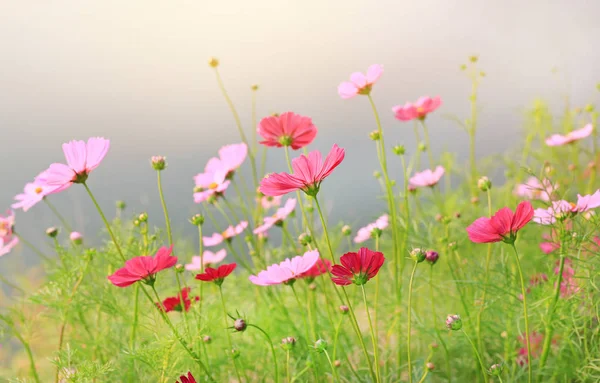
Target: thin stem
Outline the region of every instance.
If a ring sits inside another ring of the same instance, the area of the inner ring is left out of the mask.
[[[425,370],[423,375],[419,381],[419,383],[423,383],[425,380],[430,370],[431,369],[427,368],[427,363],[429,363],[433,355],[433,350],[431,350],[425,362]]]
[[[222,290],[222,286],[219,286],[220,299],[221,301],[223,313],[224,323],[225,328],[227,328],[227,319],[228,317],[226,309],[225,302]],[[229,347],[228,354],[232,356],[233,346],[231,339],[231,336],[229,331],[225,330],[226,331]],[[240,374],[238,370],[237,364],[234,358],[233,357],[231,358],[239,382],[242,382]]]
[[[531,349],[529,327],[529,323],[527,307],[526,289],[523,274],[518,252],[513,242],[512,247],[514,251],[515,257],[520,279],[524,314],[525,326],[526,344],[527,348],[528,364],[528,382],[531,383],[532,381],[532,362]]]
[[[307,345],[312,341],[310,338],[309,331],[309,327],[306,316],[302,315],[305,330],[306,334],[306,341]],[[291,288],[297,304],[299,308],[304,307],[303,306],[298,296],[294,286],[293,284],[289,284]]]
[[[425,143],[429,161],[429,165],[432,170],[433,170],[433,166],[434,162],[432,151],[430,146],[430,142],[428,130],[427,126],[425,122],[425,118],[421,119],[420,120],[420,121],[424,131]]]
[[[334,365],[333,364],[331,359],[327,351],[328,350],[324,350],[324,354],[325,354],[328,361],[332,370],[333,378],[334,376],[334,381],[339,381],[339,378],[337,374],[337,371]]]
[[[472,347],[473,350],[476,355],[484,377],[484,381],[488,382],[487,381],[487,372],[484,365],[480,355],[475,345],[463,328],[462,331],[465,336]]]
[[[135,351],[135,345],[137,330],[139,310],[139,284],[136,284],[135,288],[134,309],[133,318],[134,316],[133,321],[130,338],[130,348]]]
[[[485,309],[485,305],[488,286],[489,280],[489,273],[491,260],[492,248],[492,243],[488,243],[487,250],[485,272],[484,281],[483,292],[481,300],[481,306],[477,318],[477,328],[476,330],[478,349],[482,350],[483,344],[481,334],[481,322],[483,313]],[[491,190],[489,189],[487,190],[488,212],[488,217],[492,217],[491,196]]]
[[[289,383],[291,383],[290,370],[290,349],[286,350],[286,381]]]
[[[544,342],[540,359],[540,363],[539,367],[541,370],[544,366],[547,360],[552,342],[553,329],[552,323],[553,317],[560,294],[562,282],[565,260],[565,258],[561,250],[559,269],[559,273],[558,273],[552,301],[548,310],[547,317],[547,323],[544,338]],[[528,364],[532,364],[530,359]]]
[[[63,217],[52,203],[50,203],[47,197],[44,197],[43,200],[50,209],[56,216],[60,221],[64,228],[70,232],[72,232],[72,229],[64,217]]]
[[[429,279],[430,291],[430,297],[433,320],[433,327],[440,342],[441,343],[445,353],[445,358],[446,366],[448,377],[448,382],[451,383],[452,381],[452,372],[450,362],[450,357],[448,349],[446,344],[437,326],[437,322],[438,320],[434,298],[433,272],[433,264],[430,267]]]
[[[407,315],[407,350],[408,372],[409,382],[412,382],[413,377],[412,376],[411,350],[411,317],[412,295],[412,291],[414,278],[418,264],[415,260],[413,267],[410,278],[409,283]]]
[[[248,324],[248,325],[257,329],[265,336],[269,344],[271,351],[273,359],[273,363],[275,372],[274,371],[275,377],[275,382],[279,382],[278,366],[276,356],[275,350],[271,339],[270,337],[263,329],[256,325],[252,324]]]
[[[332,262],[336,263],[335,262],[333,249],[331,243],[328,232],[327,227],[323,213],[317,198],[315,195],[314,201],[317,208],[321,223],[323,228],[324,234],[328,248]]]
[[[25,294],[25,290],[16,285],[9,281],[1,274],[0,275],[0,282],[1,282],[14,289],[19,291],[21,294]]]
[[[171,246],[173,245],[173,241],[171,228],[169,216],[168,211],[165,200],[162,186],[161,177],[161,171],[157,169],[157,181],[159,194],[165,218],[165,222],[167,234],[168,235],[169,245]]]
[[[21,235],[14,231],[13,232],[14,235],[19,238],[19,241],[29,248],[31,250],[37,254],[38,256],[46,261],[48,261],[51,259],[38,249],[31,243],[25,239]]]
[[[36,383],[40,383],[40,379],[38,375],[36,367],[34,358],[29,344],[22,336],[17,330],[13,323],[3,315],[0,315],[0,320],[4,321],[12,331],[15,336],[22,344],[28,356],[31,372]]]
[[[191,333],[188,321],[187,315],[187,311],[185,307],[185,301],[183,295],[182,285],[180,279],[179,272],[175,270],[175,274],[178,287],[180,303],[182,310],[182,314],[184,321],[184,323],[188,337],[191,337]]]
[[[94,196],[86,183],[82,183],[99,213],[103,221],[112,240],[121,258],[125,261],[126,259],[120,247],[112,230],[108,221]]]
[[[374,350],[374,360],[376,376],[376,381],[379,382],[380,380],[379,360],[378,355],[378,346],[377,339],[369,311],[366,294],[363,283],[361,286],[361,288],[364,302],[368,320],[371,334],[373,350]]]

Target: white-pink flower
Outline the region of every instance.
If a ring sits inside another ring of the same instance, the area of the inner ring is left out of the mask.
[[[593,193],[595,194],[582,196],[578,194],[578,199],[576,204],[563,200],[557,201],[553,201],[551,206],[546,209],[541,208],[535,209],[533,220],[539,224],[548,225],[555,223],[557,220],[565,218],[569,215],[573,215],[579,213],[584,213],[596,208],[600,207],[600,189]]]
[[[264,223],[253,231],[254,234],[263,234],[275,225],[281,224],[294,210],[296,206],[296,199],[290,198],[285,203],[284,207],[278,209],[273,216],[269,216],[264,218]]]
[[[185,265],[185,269],[192,271],[202,270],[202,263],[205,266],[210,265],[214,265],[224,260],[227,254],[225,249],[222,249],[214,253],[208,250],[205,250],[202,257],[198,256],[193,256],[191,263]]]
[[[576,130],[572,131],[565,135],[555,134],[551,136],[546,139],[546,144],[549,146],[560,146],[574,142],[580,140],[589,136],[593,131],[593,124],[586,124],[583,128]]]
[[[364,227],[358,230],[357,234],[354,239],[354,243],[361,243],[366,241],[371,238],[375,229],[382,230],[388,227],[389,223],[389,217],[386,213],[380,217],[373,223],[371,223]]]
[[[260,202],[263,208],[264,209],[268,209],[273,207],[277,207],[281,205],[281,203],[283,196],[277,196],[273,197],[269,196],[264,196],[260,198]]]
[[[221,243],[225,240],[231,240],[235,236],[240,234],[246,229],[248,225],[248,221],[241,221],[238,225],[234,226],[229,226],[224,232],[220,233],[215,233],[209,237],[203,237],[203,244],[208,247],[217,245]]]
[[[319,259],[319,252],[316,250],[305,252],[302,256],[297,256],[290,259],[286,259],[281,263],[268,266],[267,269],[260,272],[256,275],[252,275],[248,278],[253,284],[261,286],[275,285],[285,283],[289,283],[298,278],[313,267]]]
[[[437,166],[435,171],[428,169],[417,173],[412,177],[409,180],[410,185],[417,187],[432,187],[436,185],[444,174],[446,170],[441,166]]]
[[[544,201],[550,201],[552,193],[558,189],[558,184],[552,184],[550,180],[545,179],[540,182],[536,177],[529,177],[526,182],[527,183],[517,185],[514,192],[517,196],[530,199],[538,199]]]
[[[366,74],[359,72],[352,73],[350,77],[350,82],[342,82],[338,87],[338,93],[342,99],[348,99],[360,94],[365,95],[369,94],[373,86],[383,73],[383,66],[378,64],[373,64],[367,70]]]

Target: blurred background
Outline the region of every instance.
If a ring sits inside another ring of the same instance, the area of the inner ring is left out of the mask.
[[[163,225],[154,172],[149,165],[150,155],[167,155],[168,169],[163,173],[166,196],[176,232],[195,241],[196,230],[186,220],[200,208],[192,202],[193,176],[202,171],[206,162],[224,144],[240,142],[235,124],[206,60],[213,55],[221,61],[219,69],[248,133],[251,129],[251,84],[258,84],[257,103],[258,117],[289,110],[312,117],[320,132],[310,149],[328,150],[334,142],[347,149],[347,159],[321,189],[331,220],[363,225],[384,211],[384,203],[374,198],[380,190],[371,173],[378,168],[374,146],[367,136],[376,127],[366,98],[341,100],[335,88],[354,71],[364,71],[372,63],[384,64],[385,72],[372,93],[381,114],[388,145],[405,144],[409,155],[416,151],[412,124],[395,121],[390,108],[425,95],[441,95],[444,105],[428,118],[433,150],[456,153],[461,164],[467,160],[468,137],[447,115],[468,118],[470,81],[460,67],[472,55],[479,55],[479,67],[487,73],[480,87],[480,118],[477,145],[477,155],[502,154],[519,142],[524,110],[539,96],[559,114],[568,100],[573,106],[597,102],[596,84],[600,79],[597,15],[600,11],[600,2],[544,1],[369,1],[345,0],[292,2],[275,0],[237,1],[17,1],[3,0],[0,9],[0,209],[8,208],[23,185],[53,162],[64,162],[61,143],[101,135],[111,140],[111,150],[102,165],[90,176],[89,184],[105,211],[112,218],[116,199],[127,201],[127,216],[146,210],[154,224]],[[89,242],[98,243],[102,224],[83,188],[76,185],[67,192],[49,197]],[[59,223],[43,203],[26,213],[18,211],[17,222],[19,233],[42,247],[49,246],[43,230]],[[269,150],[267,172],[287,170],[281,149]],[[5,266],[9,257],[25,265],[36,258],[21,246],[0,261]],[[392,158],[392,174],[402,183],[399,164]]]

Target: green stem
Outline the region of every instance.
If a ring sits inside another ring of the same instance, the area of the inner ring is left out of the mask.
[[[323,213],[317,198],[315,195],[314,201],[317,208],[320,219],[323,229],[324,234],[330,255],[331,260],[334,264],[335,262],[333,249],[332,247],[328,232],[327,227]]]
[[[376,382],[380,382],[379,358],[378,357],[378,344],[377,339],[369,311],[366,294],[363,283],[361,286],[361,288],[364,302],[368,320],[371,334],[373,350],[374,350],[374,360],[376,376]]]
[[[552,322],[557,303],[560,296],[560,291],[562,282],[565,260],[565,258],[561,251],[560,259],[559,270],[551,304],[548,310],[547,317],[547,323],[545,332],[544,337],[544,342],[540,359],[540,363],[539,368],[543,369],[547,360],[552,342],[553,329]],[[530,359],[528,364],[532,364]]]
[[[40,379],[38,375],[36,367],[34,358],[29,344],[22,336],[17,330],[13,323],[3,315],[0,315],[0,320],[4,321],[12,331],[16,338],[22,343],[25,350],[28,356],[31,372],[36,383],[40,383]]]
[[[222,290],[222,286],[219,285],[219,290],[222,307],[225,328],[227,328],[227,319],[228,317],[226,309],[225,302]],[[229,331],[225,330],[227,336],[229,347],[229,351],[228,353],[231,357],[233,349],[233,345],[231,340],[231,336]],[[232,357],[231,359],[239,382],[242,382],[240,374],[238,370],[237,364],[234,358]]]
[[[429,161],[429,165],[432,170],[433,170],[434,161],[432,151],[430,146],[430,142],[428,130],[427,126],[425,122],[425,118],[421,119],[420,120],[420,121],[424,131],[425,143]]]
[[[185,308],[185,301],[183,295],[182,284],[181,284],[179,272],[175,270],[175,274],[178,287],[180,303],[182,310],[182,314],[184,321],[184,323],[188,338],[189,337],[191,337],[191,333],[188,321],[187,312]]]
[[[274,370],[275,378],[275,382],[279,382],[278,366],[274,347],[270,337],[263,329],[256,325],[252,324],[248,324],[248,325],[257,329],[264,335],[267,340],[270,347],[273,359]]]
[[[411,314],[412,298],[412,294],[413,284],[414,278],[418,264],[415,260],[411,274],[409,282],[408,300],[407,315],[407,352],[408,370],[408,374],[409,382],[412,382],[413,377],[412,376],[411,350]]]
[[[334,376],[334,381],[339,381],[339,377],[338,377],[336,368],[335,368],[329,355],[327,351],[328,350],[324,350],[324,354],[325,354],[328,361],[332,370],[333,378]]]
[[[59,212],[54,205],[50,203],[47,197],[44,197],[43,200],[50,209],[56,216],[59,220],[65,229],[69,231],[70,232],[72,232],[72,229],[65,219]]]
[[[526,341],[528,361],[528,382],[531,383],[532,381],[532,361],[531,348],[529,328],[529,322],[527,306],[526,289],[523,274],[518,252],[514,243],[511,245],[514,251],[517,266],[521,284],[521,288],[524,314],[525,328]]]
[[[430,289],[430,297],[431,305],[433,320],[433,327],[440,342],[441,343],[445,353],[445,358],[446,366],[448,377],[448,382],[451,383],[452,381],[452,373],[450,361],[450,355],[446,343],[441,335],[437,325],[437,320],[438,320],[434,298],[433,273],[433,264],[430,267],[429,281]]]
[[[1,282],[14,289],[18,291],[22,294],[25,294],[25,290],[16,285],[9,281],[1,274],[0,275],[0,282]]]
[[[291,383],[290,370],[290,349],[286,350],[286,381],[289,383]]]
[[[139,284],[136,284],[135,289],[134,310],[133,317],[133,321],[130,338],[130,348],[135,351],[135,342],[136,338],[138,321],[139,309]]]
[[[306,340],[307,346],[312,341],[310,338],[309,331],[309,327],[306,316],[302,315],[305,330],[306,334]],[[303,306],[299,298],[295,289],[294,284],[290,284],[291,288],[297,304],[299,308],[304,307]]]
[[[110,226],[110,225],[98,203],[88,186],[84,181],[83,185],[100,215],[115,246],[119,254],[125,262],[126,258],[123,253]]]
[[[25,239],[19,234],[17,232],[13,231],[14,235],[19,238],[19,241],[29,248],[31,250],[36,253],[39,257],[46,261],[50,261],[50,258],[43,253],[38,249],[31,243]]]
[[[162,186],[161,177],[161,171],[157,169],[157,181],[159,194],[165,218],[165,223],[168,237],[169,245],[171,246],[173,245],[173,241],[171,228],[169,216],[168,211],[165,200]]]
[[[485,381],[487,382],[487,372],[484,365],[480,355],[475,345],[463,328],[462,331],[465,336],[472,347],[473,350],[476,355],[477,358]]]
[[[481,306],[477,318],[477,329],[476,329],[478,349],[481,350],[483,349],[483,343],[481,335],[481,322],[483,313],[485,309],[485,305],[486,299],[489,280],[489,273],[491,260],[492,248],[492,243],[488,243],[487,250],[485,272],[484,281],[483,292],[481,300]],[[488,210],[488,217],[492,217],[491,196],[491,192],[488,188],[487,192]]]

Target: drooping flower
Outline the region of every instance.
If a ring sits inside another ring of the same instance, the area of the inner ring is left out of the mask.
[[[177,383],[197,383],[191,372],[188,372],[187,376],[183,375],[182,374],[179,378],[179,381],[174,382]]]
[[[335,276],[331,280],[338,285],[348,285],[353,283],[357,285],[362,285],[366,283],[371,279],[376,276],[378,272],[385,260],[383,253],[372,251],[365,247],[361,247],[358,252],[349,252],[340,257],[341,265],[332,265],[331,274]]]
[[[352,73],[350,77],[350,82],[342,82],[338,87],[338,93],[342,99],[347,99],[352,98],[357,95],[368,95],[372,89],[372,87],[377,81],[383,73],[383,66],[378,64],[372,64],[367,70],[366,74],[359,72]]]
[[[314,139],[317,133],[317,129],[314,125],[311,118],[299,115],[292,112],[286,112],[278,116],[271,116],[263,118],[258,125],[257,132],[262,136],[264,140],[258,143],[271,147],[280,147],[289,146],[294,150],[302,148],[310,144]]]
[[[567,144],[569,144],[587,137],[591,135],[593,131],[593,124],[586,124],[583,128],[572,131],[565,135],[555,134],[547,138],[545,142],[549,146],[561,146]]]
[[[246,229],[248,225],[248,221],[241,221],[236,227],[230,225],[224,232],[220,233],[215,233],[209,237],[203,237],[203,244],[208,247],[215,246],[222,243],[224,241],[231,240],[235,236],[240,234]]]
[[[317,262],[307,271],[301,274],[298,278],[305,278],[309,280],[309,282],[313,280],[317,277],[324,274],[329,272],[332,267],[331,261],[325,259],[319,258]]]
[[[225,249],[222,249],[214,253],[208,250],[205,250],[202,257],[198,256],[193,256],[191,263],[185,265],[185,269],[191,271],[202,270],[202,263],[204,263],[204,266],[209,265],[214,265],[224,260],[227,254]]]
[[[518,196],[524,198],[532,199],[536,199],[544,201],[550,201],[552,193],[557,189],[558,189],[558,185],[553,185],[549,179],[545,179],[540,182],[536,177],[529,177],[525,183],[516,185],[514,193]]]
[[[587,212],[592,209],[600,207],[600,190],[597,190],[594,194],[582,196],[578,194],[578,199],[576,204],[564,200],[554,201],[552,202],[551,206],[545,209],[541,208],[535,209],[534,216],[534,221],[540,224],[549,225],[561,220],[572,217],[577,214]]]
[[[282,200],[282,196],[274,196],[276,197],[268,196],[262,196],[260,199],[261,206],[265,209],[269,209],[273,207],[279,207],[281,204]]]
[[[386,213],[377,219],[374,223],[371,223],[364,227],[358,230],[357,234],[354,239],[354,243],[360,243],[364,242],[381,234],[381,231],[388,227],[389,223],[389,217]]]
[[[219,286],[221,285],[226,277],[230,275],[237,266],[236,262],[235,263],[227,264],[220,266],[216,269],[209,267],[208,266],[203,273],[195,275],[195,279],[207,282],[213,282]]]
[[[498,210],[491,218],[485,217],[478,218],[466,229],[470,240],[475,243],[486,243],[503,241],[509,243],[513,243],[516,238],[517,232],[527,224],[533,217],[534,212],[530,201],[522,201],[517,207],[514,213],[507,207]]]
[[[168,248],[164,247],[160,248],[154,256],[140,256],[127,260],[124,267],[118,270],[107,278],[116,286],[121,287],[127,287],[138,281],[143,281],[144,283],[152,285],[154,283],[157,273],[165,269],[173,267],[177,262],[177,257],[171,255],[172,251],[172,246]]]
[[[253,231],[254,234],[260,234],[264,233],[274,226],[277,225],[281,225],[286,218],[294,211],[296,204],[296,199],[291,198],[286,201],[284,207],[278,209],[276,213],[272,216],[264,217],[264,223]]]
[[[424,120],[428,114],[436,110],[442,103],[440,96],[432,97],[425,96],[420,98],[414,103],[407,102],[405,105],[397,105],[392,108],[396,118],[401,121],[409,121],[415,119]]]
[[[248,278],[254,285],[265,286],[281,284],[291,284],[297,279],[307,272],[316,264],[319,259],[319,252],[316,250],[306,252],[302,255],[297,256],[290,259],[286,259],[281,263],[268,266],[266,270],[261,271],[256,275],[252,275]]]
[[[166,298],[162,302],[157,303],[157,306],[165,312],[177,311],[181,312],[184,308],[187,313],[191,307],[192,301],[189,296],[191,289],[190,287],[186,287],[181,290],[181,293],[175,296]],[[197,296],[192,299],[195,301],[199,301],[200,298]],[[182,297],[185,305],[182,308],[181,302]]]
[[[108,152],[110,145],[110,141],[101,137],[93,137],[88,139],[87,143],[83,141],[71,141],[62,145],[67,164],[58,163],[54,163],[43,173],[43,177],[47,186],[55,188],[50,193],[56,193],[65,190],[74,183],[84,183],[87,179],[92,170],[98,167]]]
[[[417,173],[409,179],[409,184],[414,187],[432,187],[436,185],[444,174],[446,170],[441,166],[437,166],[435,171],[428,169]]]
[[[317,151],[310,152],[308,156],[302,155],[292,161],[293,174],[283,173],[276,173],[268,175],[261,181],[260,187],[260,191],[267,196],[280,196],[297,190],[301,190],[310,196],[315,196],[318,192],[322,181],[330,175],[333,171],[343,160],[345,155],[345,151],[334,144],[330,152],[323,162],[321,153]]]

